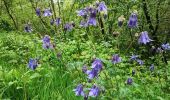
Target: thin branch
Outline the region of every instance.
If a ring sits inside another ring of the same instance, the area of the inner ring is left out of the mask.
[[[151,21],[151,17],[149,15],[148,8],[147,7],[146,0],[142,0],[143,2],[142,1],[143,5],[143,10],[148,24],[149,24],[149,28],[151,31],[153,36],[154,35],[156,34],[154,32],[153,34],[154,28]]]

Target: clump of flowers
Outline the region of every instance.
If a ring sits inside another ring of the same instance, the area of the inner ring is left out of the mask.
[[[86,94],[83,89],[84,89],[83,85],[81,84],[80,84],[74,89],[72,90],[74,91],[76,96],[83,96],[84,98],[84,100],[87,100],[89,96],[90,97],[97,97],[100,93],[101,90],[100,89],[98,86],[94,85],[89,89],[85,89],[88,90],[88,93]]]
[[[87,100],[89,96],[90,97],[97,97],[100,93],[101,89],[96,85],[94,84],[90,89],[86,88],[85,90],[89,90],[88,91],[86,94],[83,89],[84,89],[83,85],[81,84],[79,84],[73,91],[75,92],[76,96],[83,96],[84,98],[84,100]],[[98,76],[99,73],[102,69],[103,65],[101,60],[99,59],[94,59],[94,61],[92,63],[91,70],[89,70],[88,71],[87,66],[83,66],[82,68],[82,72],[88,75],[88,79],[92,80],[93,79]]]
[[[80,25],[80,27],[95,26],[97,25],[97,19],[96,18],[98,13],[104,14],[106,17],[107,11],[107,6],[106,6],[104,1],[100,2],[97,1],[95,5],[96,6],[90,6],[82,9],[78,11],[75,12],[77,12],[77,16],[79,16],[83,17],[83,20],[81,20]]]
[[[99,59],[95,59],[93,63],[92,64],[92,68],[91,66],[92,69],[91,70],[87,70],[86,73],[87,74],[89,79],[93,79],[93,78],[97,77],[102,68],[103,65],[101,60]]]

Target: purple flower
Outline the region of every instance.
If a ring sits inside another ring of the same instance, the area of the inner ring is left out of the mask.
[[[128,78],[126,83],[129,85],[131,85],[133,81],[132,78]]]
[[[41,15],[41,12],[40,8],[36,8],[36,15],[39,16]]]
[[[138,65],[143,65],[145,63],[143,61],[138,59],[137,62],[140,64]]]
[[[142,32],[138,40],[139,45],[140,44],[144,43],[142,44],[146,44],[150,42],[151,41],[153,41],[149,38],[148,33],[149,32],[145,31],[143,32]]]
[[[134,61],[132,60],[138,60],[136,59],[140,56],[136,55],[132,55],[131,57],[130,55],[130,60]]]
[[[38,65],[37,59],[31,59],[33,58],[29,59],[28,67],[33,70],[35,70]]]
[[[138,23],[137,14],[136,13],[132,13],[130,17],[128,22],[128,26],[129,28],[133,28],[137,27]]]
[[[57,26],[61,24],[61,18],[56,18],[55,22]]]
[[[86,73],[87,74],[89,79],[92,79],[98,76],[99,70],[94,68],[90,70],[87,70]]]
[[[29,33],[33,31],[30,25],[28,24],[26,24],[24,28],[25,32],[29,32]]]
[[[82,16],[83,17],[87,16],[87,10],[85,9],[81,9],[83,10],[75,11],[77,12],[77,16]]]
[[[64,30],[66,31],[70,31],[74,28],[73,27],[72,23],[66,23],[64,26]]]
[[[120,58],[118,54],[114,54],[116,55],[113,55],[112,59],[112,63],[115,64],[121,62],[121,56]]]
[[[90,89],[89,94],[89,96],[93,97],[97,97],[100,93],[100,89],[95,85],[92,85],[94,86]]]
[[[170,44],[168,43],[164,44],[162,44],[162,48],[165,50],[170,50]]]
[[[154,71],[154,64],[152,64],[149,69],[151,70],[149,71]]]
[[[103,1],[99,3],[98,8],[97,8],[99,12],[107,12],[107,6],[106,6],[104,1]]]
[[[43,39],[43,48],[46,49],[53,48],[53,46],[50,41],[50,36],[46,35],[45,35]]]
[[[101,60],[99,59],[95,59],[92,64],[92,68],[93,68],[97,70],[98,70],[99,73],[101,70],[103,65]]]
[[[80,84],[75,88],[77,89],[72,90],[75,92],[76,96],[84,96],[85,94],[83,90],[83,86],[84,85]]]
[[[44,16],[46,17],[47,16],[51,16],[52,14],[50,9],[48,8],[49,9],[45,9],[44,12]]]
[[[88,21],[87,20],[88,25],[91,25],[96,26],[97,22],[96,19],[96,15],[97,11],[95,9],[91,8],[89,8],[90,14]]]

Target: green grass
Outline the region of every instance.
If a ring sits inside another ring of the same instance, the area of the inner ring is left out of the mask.
[[[75,96],[73,89],[78,85],[76,84],[82,83],[90,87],[95,83],[102,87],[106,91],[101,93],[97,99],[106,100],[114,99],[119,100],[125,99],[132,100],[136,100],[140,99],[144,100],[149,99],[167,100],[170,99],[169,88],[168,88],[170,80],[169,73],[170,69],[163,68],[165,65],[160,61],[159,65],[156,66],[156,70],[152,73],[148,70],[148,66],[139,66],[136,64],[132,64],[128,63],[128,55],[121,55],[123,63],[113,66],[110,61],[112,55],[121,51],[117,48],[115,48],[111,43],[101,42],[101,44],[95,43],[88,41],[83,42],[72,41],[68,41],[62,42],[56,41],[56,50],[44,50],[42,47],[41,39],[34,34],[30,35],[30,34],[12,32],[8,33],[4,32],[5,33],[1,33],[0,42],[0,99],[23,100],[74,100],[81,100],[84,98]],[[104,63],[104,67],[98,79],[93,80],[92,83],[87,83],[87,76],[82,73],[81,69],[84,64],[90,66],[91,64],[91,60],[96,57],[101,59]],[[34,71],[28,68],[27,65],[29,58],[35,58],[39,57],[40,59],[38,68]],[[133,85],[130,86],[125,84],[125,82],[128,77],[132,77],[133,79]],[[135,76],[131,76],[131,70],[136,68],[137,72]],[[56,54],[62,51],[62,58],[57,58]]]

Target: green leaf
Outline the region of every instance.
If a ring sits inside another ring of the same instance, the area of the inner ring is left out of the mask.
[[[41,76],[39,73],[35,73],[29,77],[31,78],[29,79],[32,79],[37,78]]]

